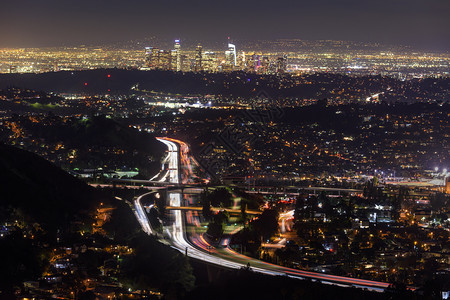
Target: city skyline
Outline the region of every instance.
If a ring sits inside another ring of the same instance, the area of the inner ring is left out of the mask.
[[[148,3],[144,1],[135,1],[129,5],[118,1],[109,1],[107,5],[98,1],[79,1],[72,3],[57,2],[53,0],[35,2],[31,1],[19,2],[8,1],[4,5],[0,34],[2,37],[0,47],[33,47],[104,43],[142,39],[154,36],[163,39],[203,40],[219,42],[225,37],[230,36],[237,40],[252,40],[288,38],[295,38],[309,40],[343,40],[410,45],[421,49],[445,51],[449,50],[450,42],[448,30],[450,24],[447,17],[450,7],[448,1],[441,0],[408,2],[400,0],[394,2],[384,1],[367,1],[362,3],[351,0],[338,3],[327,0],[312,3],[303,1],[292,3],[278,3],[274,5],[268,2],[229,2],[226,9],[222,3],[211,3],[203,1],[188,4],[177,0],[170,8],[162,3]]]

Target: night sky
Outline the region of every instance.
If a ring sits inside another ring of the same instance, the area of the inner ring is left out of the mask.
[[[412,45],[424,49],[450,51],[450,0],[289,0],[228,1],[204,0],[164,1],[148,0],[0,0],[0,47],[76,45],[82,43],[98,43],[136,39],[141,39],[152,36],[171,40],[175,38],[216,41],[224,40],[228,36],[238,39],[263,39],[296,38],[311,40],[320,39],[367,41]]]

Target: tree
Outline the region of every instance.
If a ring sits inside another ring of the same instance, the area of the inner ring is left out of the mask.
[[[222,223],[212,222],[211,221],[208,225],[208,228],[206,233],[214,240],[217,240],[222,236],[223,232],[223,227]]]
[[[259,236],[264,239],[268,239],[273,236],[278,232],[278,212],[274,210],[270,209],[265,209],[259,218],[255,221],[253,225]]]
[[[211,208],[211,204],[208,195],[208,191],[206,190],[202,192],[200,196],[200,201],[202,205],[202,214],[205,219],[208,220],[211,218],[212,214]]]
[[[207,195],[210,202],[212,206],[217,207],[231,207],[233,203],[232,199],[232,195],[228,190],[227,188],[217,188]]]
[[[217,240],[222,236],[223,232],[223,226],[228,220],[228,213],[224,211],[220,211],[214,215],[213,216],[213,220],[208,225],[207,233],[213,240]]]
[[[189,262],[185,256],[167,246],[160,243],[153,237],[149,236],[144,233],[141,233],[130,242],[130,246],[135,249],[133,254],[125,256],[120,265],[120,275],[119,280],[126,288],[129,287],[136,289],[151,289],[158,288],[165,294],[173,294],[175,299],[182,298],[183,294],[194,287],[195,279]]]
[[[48,264],[48,255],[47,251],[35,245],[32,240],[23,237],[24,233],[18,227],[16,230],[5,237],[0,238],[0,254],[2,258],[0,261],[0,290],[9,290],[15,285],[19,285],[24,281],[29,280],[33,280],[40,277],[45,268]]]
[[[98,299],[94,292],[90,290],[88,291],[86,291],[79,293],[78,297],[80,298],[78,299],[93,300]]]
[[[114,237],[115,240],[119,242],[125,242],[131,239],[140,230],[140,226],[135,217],[131,212],[130,214],[130,209],[126,203],[122,201],[117,200],[115,203],[116,207],[112,213],[109,221],[105,223],[102,227],[107,233],[110,236]]]
[[[247,220],[247,215],[246,211],[247,205],[246,203],[241,201],[240,212],[241,210],[241,221],[244,226],[244,228]]]
[[[223,224],[227,222],[228,222],[229,215],[227,211],[222,210],[222,211],[217,212],[213,217],[214,222]]]
[[[436,192],[433,196],[430,197],[430,204],[433,210],[438,211],[442,210],[441,209],[449,206],[449,201],[450,197],[449,197],[444,194],[440,192]]]
[[[244,191],[239,189],[235,189],[234,192],[239,197],[241,197],[241,207],[244,203],[246,205],[248,209],[259,209],[260,206],[264,203],[264,199],[262,195],[260,194],[251,194],[247,193]]]

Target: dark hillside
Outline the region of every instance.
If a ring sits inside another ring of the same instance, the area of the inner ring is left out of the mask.
[[[98,200],[94,189],[37,155],[11,146],[0,144],[0,183],[1,199],[0,206],[1,210],[13,209],[18,212],[28,221],[40,223],[46,229],[54,234],[57,229],[64,229],[69,227],[71,221],[80,220],[86,218],[86,211],[94,206]]]

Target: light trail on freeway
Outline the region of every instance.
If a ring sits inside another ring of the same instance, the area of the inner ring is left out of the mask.
[[[333,275],[299,270],[285,267],[261,261],[238,253],[229,247],[229,238],[222,241],[222,248],[215,248],[206,241],[203,236],[193,233],[191,238],[192,243],[187,240],[182,210],[172,210],[174,222],[166,231],[171,240],[172,247],[192,258],[223,267],[234,269],[239,269],[247,267],[249,263],[252,270],[261,273],[276,276],[287,276],[299,279],[309,279],[339,286],[365,288],[376,291],[383,291],[391,284],[382,282]],[[191,180],[185,177],[193,175],[189,157],[187,157],[187,145],[183,142],[168,138],[156,138],[161,142],[165,144],[168,148],[169,153],[166,158],[169,162],[169,182],[177,184],[181,182],[189,183]],[[137,216],[144,231],[151,234],[152,230],[148,219],[143,210],[138,209],[140,201],[135,201]],[[169,192],[169,205],[172,207],[181,207],[181,203],[182,195],[179,193]],[[189,164],[189,167],[183,166],[183,172],[178,172],[182,163]],[[179,159],[180,144],[184,153],[180,153],[181,163]]]
[[[139,223],[140,223],[142,228],[144,232],[150,235],[156,234],[155,233],[150,224],[150,222],[144,209],[141,202],[142,198],[153,193],[154,192],[150,192],[139,196],[134,199],[134,205],[135,209],[134,211]]]

